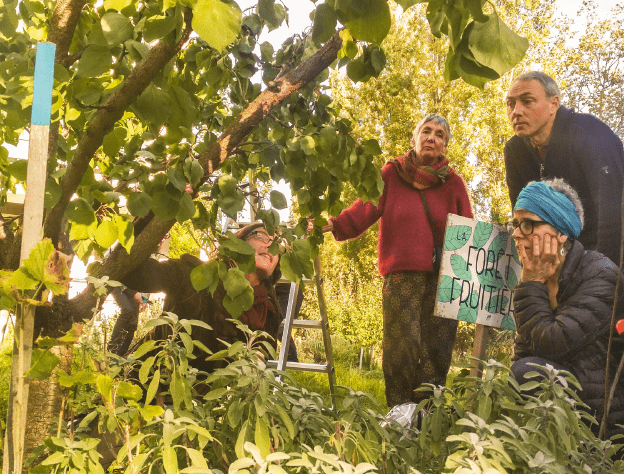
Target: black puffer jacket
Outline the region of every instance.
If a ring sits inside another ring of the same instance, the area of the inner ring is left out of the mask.
[[[598,252],[584,250],[582,245],[576,240],[568,253],[561,274],[557,297],[558,305],[555,311],[551,309],[546,285],[540,282],[523,282],[517,285],[514,291],[514,303],[517,334],[514,350],[514,359],[533,356],[553,361],[566,367],[575,375],[583,389],[578,395],[587,404],[598,421],[602,419],[607,347],[618,269],[613,262]],[[624,380],[620,379],[610,411],[609,422],[609,437],[617,432],[624,433],[624,429],[616,429],[615,424],[624,424]],[[622,344],[618,338],[613,351],[611,364],[614,373],[623,352]],[[618,319],[624,318],[624,299],[621,286],[618,308]]]

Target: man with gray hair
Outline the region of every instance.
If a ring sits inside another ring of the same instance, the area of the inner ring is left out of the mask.
[[[506,96],[507,113],[516,134],[505,145],[504,153],[507,183],[512,206],[514,206],[520,190],[531,181],[538,181],[545,178],[563,178],[578,192],[586,212],[586,221],[584,229],[578,239],[587,250],[597,250],[618,264],[620,259],[620,241],[622,233],[621,209],[624,177],[624,155],[622,142],[606,124],[590,114],[582,114],[560,104],[560,93],[556,82],[545,73],[534,71],[519,75],[513,82]]]

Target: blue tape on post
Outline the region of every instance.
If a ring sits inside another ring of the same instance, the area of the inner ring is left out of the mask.
[[[56,45],[52,43],[38,43],[36,51],[36,61],[34,77],[33,104],[31,118],[32,125],[49,125],[50,123],[52,94],[55,52]]]

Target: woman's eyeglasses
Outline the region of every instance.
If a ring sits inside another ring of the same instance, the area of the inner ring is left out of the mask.
[[[509,234],[513,234],[514,231],[519,227],[523,235],[529,235],[533,233],[535,226],[539,225],[548,224],[548,222],[528,219],[521,220],[519,223],[515,221],[507,222],[505,226]]]
[[[249,233],[248,238],[254,238],[259,241],[266,245],[270,245],[273,241],[273,238],[262,232],[258,231],[254,231],[254,232]]]

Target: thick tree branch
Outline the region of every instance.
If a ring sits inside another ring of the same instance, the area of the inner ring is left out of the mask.
[[[270,114],[271,110],[290,95],[311,81],[319,74],[330,66],[337,58],[337,54],[342,45],[342,40],[337,32],[317,53],[283,76],[275,81],[275,85],[261,93],[238,117],[221,135],[215,143],[199,156],[199,161],[206,173],[210,174],[222,164],[236,146],[265,118]]]
[[[74,60],[68,53],[75,29],[78,23],[80,16],[82,10],[86,4],[86,0],[58,0],[51,18],[49,26],[48,41],[56,45],[55,61],[68,69]]]
[[[153,47],[127,78],[119,91],[111,95],[90,125],[79,142],[75,152],[61,183],[63,191],[59,201],[46,216],[44,223],[44,237],[52,238],[53,244],[57,244],[61,230],[61,224],[64,212],[84,175],[94,154],[101,145],[106,134],[123,115],[128,106],[133,103],[161,71],[170,60],[175,57],[189,37],[192,30],[191,24],[192,12],[188,7],[185,11],[185,28],[179,41],[174,44],[167,44],[163,40]]]

